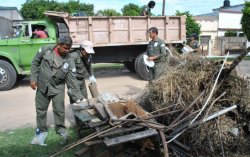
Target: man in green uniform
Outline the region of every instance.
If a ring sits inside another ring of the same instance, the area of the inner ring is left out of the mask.
[[[155,2],[154,1],[150,1],[147,6],[145,5],[142,10],[141,15],[142,16],[151,16],[151,8],[152,10],[155,6]]]
[[[65,124],[65,108],[64,104],[65,86],[65,82],[68,86],[68,90],[72,94],[72,98],[74,102],[80,101],[83,97],[79,89],[76,78],[75,74],[76,70],[75,65],[73,60],[68,53],[72,45],[72,40],[69,36],[65,36],[59,39],[57,45],[50,45],[42,47],[39,50],[32,62],[31,70],[30,83],[32,89],[36,91],[36,98],[35,96],[37,118],[36,116],[37,125],[36,134],[34,138],[31,143],[34,144],[44,145],[44,142],[47,135],[47,128],[46,124],[47,118],[47,112],[50,101],[52,100],[53,110],[55,122],[55,127],[56,133],[62,136],[66,141],[67,135]]]
[[[90,76],[89,78],[91,82],[95,82],[96,84],[96,80],[94,76],[94,71],[92,67],[92,58],[91,54],[94,54],[93,45],[90,41],[84,41],[80,44],[80,48],[79,51],[75,51],[70,53],[71,59],[72,57],[75,62],[76,70],[76,76],[78,84],[80,88],[81,93],[86,99],[88,98],[86,85],[85,82],[85,78],[86,70]],[[73,100],[70,95],[70,102],[71,104],[75,102]]]
[[[148,56],[147,60],[149,61],[153,61],[155,63],[154,67],[149,68],[150,76],[150,80],[152,80],[156,79],[160,76],[162,72],[164,67],[164,63],[166,58],[167,52],[166,54],[166,49],[164,40],[158,38],[158,29],[155,27],[151,27],[149,30],[149,35],[151,39],[147,47],[147,52],[146,52]]]
[[[197,54],[201,54],[201,50],[198,40],[198,35],[196,33],[192,33],[188,42],[188,45],[193,49],[193,53]]]

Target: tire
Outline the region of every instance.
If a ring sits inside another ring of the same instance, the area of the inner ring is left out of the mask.
[[[135,68],[136,72],[139,76],[140,77],[145,80],[150,80],[149,70],[148,65],[147,67],[144,63],[143,57],[144,53],[143,53],[138,56],[137,57],[135,63]]]
[[[124,65],[130,72],[136,73],[135,66],[135,62],[125,62]]]
[[[16,82],[17,76],[17,74],[13,66],[9,63],[5,61],[1,60],[0,61],[0,91],[3,91],[8,90],[12,88]]]

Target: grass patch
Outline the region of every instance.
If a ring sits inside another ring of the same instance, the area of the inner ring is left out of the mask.
[[[0,156],[3,157],[14,157],[18,156],[23,157],[48,157],[58,151],[63,147],[66,145],[78,140],[78,137],[76,133],[76,129],[74,128],[68,128],[67,130],[69,135],[69,139],[68,143],[64,145],[60,144],[61,138],[59,135],[57,135],[53,128],[50,128],[45,142],[48,146],[31,145],[30,143],[34,136],[35,129],[30,127],[31,128],[24,128],[8,131],[0,132]],[[80,145],[67,151],[57,156],[60,157],[70,157],[74,156],[74,153],[84,147],[82,146],[84,145]],[[86,153],[86,157],[89,155],[87,154]]]

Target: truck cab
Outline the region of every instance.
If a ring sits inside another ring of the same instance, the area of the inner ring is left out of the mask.
[[[41,46],[49,44],[55,44],[57,40],[58,33],[57,26],[54,22],[50,21],[25,21],[20,23],[19,23],[14,32],[13,36],[1,38],[0,43],[0,91],[10,89],[15,83],[17,79],[22,78],[26,75],[30,73],[31,64],[32,60]],[[39,28],[47,34],[47,38],[40,38],[33,33]]]

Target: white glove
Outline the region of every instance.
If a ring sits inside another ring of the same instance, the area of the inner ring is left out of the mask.
[[[89,105],[88,100],[84,98],[85,99],[79,100],[78,99],[75,103],[71,104],[76,107],[79,107],[84,108],[88,106]]]
[[[94,75],[91,75],[89,78],[90,81],[96,83],[96,77],[95,79]]]
[[[79,99],[74,103],[86,102],[87,102],[87,98],[86,100],[85,98],[81,100]]]

